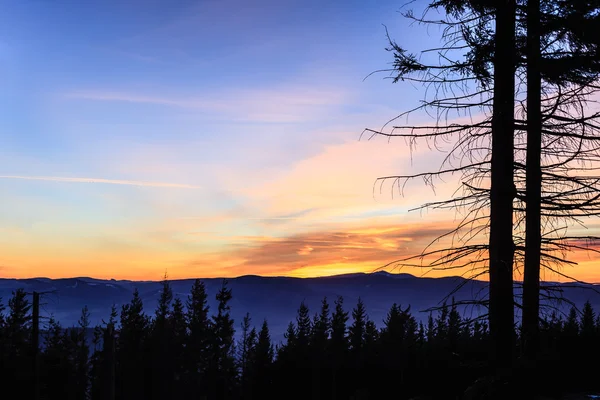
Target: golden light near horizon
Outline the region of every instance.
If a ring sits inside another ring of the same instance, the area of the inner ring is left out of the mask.
[[[411,182],[400,197],[391,185],[375,186],[376,177],[427,171],[440,165],[446,154],[421,146],[413,147],[401,140],[358,140],[365,126],[379,126],[422,100],[422,91],[396,85],[378,77],[362,79],[389,62],[382,22],[388,26],[393,37],[410,34],[415,48],[436,47],[439,38],[398,19],[390,10],[398,5],[387,0],[366,8],[359,4],[338,4],[315,17],[299,4],[282,4],[263,13],[253,9],[233,19],[224,4],[177,4],[166,10],[158,4],[147,4],[143,11],[124,4],[122,12],[99,13],[97,24],[72,24],[77,12],[86,21],[84,10],[68,12],[39,3],[35,14],[24,5],[7,6],[6,13],[19,15],[4,27],[11,34],[0,38],[0,59],[6,81],[0,93],[7,114],[0,125],[0,277],[60,277],[83,276],[124,279],[160,279],[166,268],[172,278],[259,275],[315,276],[372,271],[400,259],[419,254],[433,239],[456,226],[456,212],[412,211],[423,203],[451,196],[459,183],[458,176],[438,184],[435,192],[418,182]],[[582,279],[600,281],[594,254],[572,253],[579,266],[568,273]],[[432,270],[415,267],[403,270],[416,275],[469,274],[469,270]],[[424,113],[415,116],[414,124],[427,124],[432,118]],[[206,21],[225,21],[212,29]],[[110,30],[115,18],[122,22]]]

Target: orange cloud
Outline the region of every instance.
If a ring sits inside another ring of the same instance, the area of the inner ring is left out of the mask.
[[[362,271],[366,272],[375,270],[392,261],[419,253],[429,242],[449,229],[449,224],[432,223],[419,225],[411,224],[365,229],[356,229],[312,232],[268,240],[262,240],[253,247],[235,250],[233,254],[244,261],[230,268],[230,275],[238,275],[250,272],[267,275],[313,276]]]

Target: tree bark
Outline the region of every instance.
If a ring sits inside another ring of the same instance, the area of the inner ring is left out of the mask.
[[[530,361],[535,360],[537,354],[539,330],[539,307],[541,236],[541,149],[542,143],[541,84],[540,61],[541,57],[540,38],[541,31],[540,22],[540,0],[528,0],[527,5],[527,43],[526,47],[527,57],[527,140],[526,163],[526,233],[523,290],[523,345],[526,358]]]
[[[489,294],[489,317],[491,340],[491,358],[497,368],[508,369],[512,364],[514,349],[513,261],[514,257],[513,226],[513,203],[516,193],[513,176],[514,164],[514,112],[516,55],[515,34],[516,4],[515,0],[498,0],[496,11],[496,27],[494,65],[494,89],[492,131],[491,180],[490,207],[489,272],[490,285]]]

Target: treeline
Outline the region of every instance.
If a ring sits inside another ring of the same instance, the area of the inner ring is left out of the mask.
[[[312,313],[305,304],[300,304],[295,320],[289,324],[283,343],[272,344],[267,321],[261,321],[255,326],[248,315],[236,326],[230,314],[231,291],[225,281],[216,296],[218,308],[210,313],[204,284],[197,280],[185,302],[174,297],[168,282],[164,282],[157,307],[152,318],[145,313],[140,295],[135,290],[131,302],[118,309],[113,307],[109,320],[94,328],[94,338],[88,341],[89,313],[84,306],[78,326],[64,329],[52,318],[42,334],[41,349],[37,356],[32,341],[31,304],[24,290],[15,290],[6,310],[0,300],[0,381],[3,394],[19,394],[18,398],[33,398],[36,386],[39,399],[118,400],[151,399],[254,399],[275,398],[314,399],[377,399],[391,396],[401,400],[425,395],[434,398],[455,398],[489,371],[487,352],[488,329],[485,321],[461,317],[456,304],[444,305],[423,324],[418,322],[409,308],[393,304],[380,328],[368,316],[361,300],[348,313],[341,297],[330,303],[324,298],[320,308]],[[543,335],[543,355],[548,369],[540,372],[540,387],[555,394],[563,390],[593,389],[597,381],[600,350],[600,320],[587,302],[580,316],[574,308],[566,318],[554,315],[541,323]],[[35,374],[34,356],[38,361]]]

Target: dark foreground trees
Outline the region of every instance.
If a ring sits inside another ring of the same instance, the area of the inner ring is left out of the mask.
[[[219,307],[212,315],[206,304],[206,292],[203,284],[197,280],[192,289],[186,306],[172,295],[168,282],[164,282],[160,303],[152,317],[145,314],[139,293],[135,292],[130,302],[122,307],[120,315],[115,307],[109,320],[94,329],[87,328],[89,315],[84,307],[78,326],[63,329],[59,323],[51,319],[42,333],[40,398],[45,399],[254,399],[277,398],[306,399],[371,399],[388,398],[407,399],[423,396],[436,399],[459,398],[477,380],[487,374],[492,366],[486,351],[490,339],[488,325],[482,320],[462,317],[459,306],[452,301],[419,322],[409,305],[392,304],[383,321],[372,321],[366,313],[367,305],[359,299],[357,304],[346,306],[341,298],[336,299],[331,310],[326,298],[315,313],[304,303],[300,304],[296,316],[291,315],[288,333],[282,342],[273,344],[267,321],[259,321],[253,326],[250,316],[236,323],[230,317],[231,290],[224,284],[217,294]],[[537,394],[600,389],[597,377],[600,368],[595,361],[600,357],[600,319],[588,302],[579,314],[574,308],[565,319],[555,313],[542,323],[540,356],[544,362]],[[16,291],[10,300],[8,309],[0,312],[0,384],[4,393],[20,393],[20,398],[28,398],[31,379],[30,304],[24,291]],[[234,341],[234,326],[241,328]],[[510,398],[518,398],[519,393],[510,393]]]

